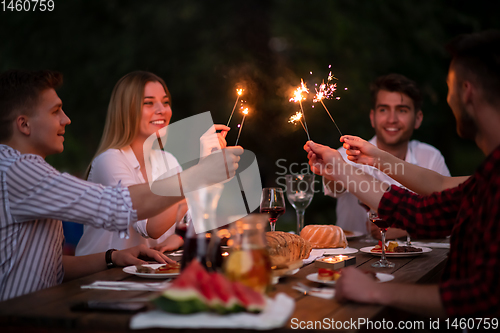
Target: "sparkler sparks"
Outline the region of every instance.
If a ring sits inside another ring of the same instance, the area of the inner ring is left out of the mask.
[[[233,108],[227,124],[228,127],[229,125],[235,110],[238,103],[239,99],[243,93],[244,89],[240,88],[238,89],[236,89],[237,97],[236,101]]]
[[[249,110],[250,109],[246,108],[242,111],[243,115],[243,118],[241,124],[242,125],[237,127],[239,127],[239,130],[235,145],[236,146],[237,146],[241,132],[244,122],[246,117],[249,112]]]
[[[323,106],[325,110],[334,124],[341,136],[343,135],[340,130],[323,101],[323,99],[329,99],[333,97],[337,87],[336,83],[329,83],[334,79],[336,79],[332,74],[330,70],[327,80],[327,84],[323,81],[319,86],[319,90],[315,88],[316,94],[313,99],[314,103],[320,102]],[[337,101],[341,97],[336,97]],[[331,65],[328,67],[331,68]]]
[[[303,81],[303,79],[301,79],[301,84],[294,92],[294,93],[293,97],[288,101],[293,102],[299,102],[300,107],[302,112],[301,111],[301,116],[304,120],[304,122],[300,121],[303,126],[306,132],[309,141],[311,140],[309,134],[307,127],[307,123],[305,118],[305,114],[302,105],[302,100],[304,100],[307,98],[302,94],[305,93],[309,93],[309,90],[306,85]]]
[[[299,112],[296,112],[295,114],[290,117],[288,122],[293,124],[296,125],[296,122],[299,121],[304,129],[309,139],[309,134],[301,119],[303,117],[303,113]]]

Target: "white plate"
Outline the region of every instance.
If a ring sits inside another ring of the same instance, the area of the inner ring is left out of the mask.
[[[425,247],[418,247],[422,249],[422,252],[412,252],[392,253],[387,253],[386,251],[386,257],[409,257],[421,255],[421,254],[431,252],[432,250],[431,248]],[[370,250],[374,248],[374,246],[368,246],[370,247],[365,247],[360,249],[360,251],[366,253],[371,254],[377,256],[381,256],[382,252],[373,252]]]
[[[172,256],[182,256],[183,254],[183,250],[179,250],[174,252],[173,252],[168,255]]]
[[[314,273],[307,275],[306,278],[307,279],[314,282],[330,285],[334,285],[337,281],[326,281],[318,279],[318,273]],[[379,282],[386,282],[390,281],[394,279],[394,275],[383,273],[376,273],[376,276],[379,280]]]
[[[139,273],[138,274],[137,269],[135,265],[133,266],[128,266],[123,268],[123,271],[127,273],[146,278],[158,279],[162,279],[175,277],[179,275],[179,273]],[[165,265],[163,264],[144,264],[146,265],[141,265],[144,266],[149,267],[153,269],[157,269],[159,267]]]
[[[353,254],[358,252],[358,249],[347,247],[345,248],[332,248],[320,249],[318,250],[323,251],[323,254],[326,255],[332,255],[349,254]]]
[[[364,233],[359,231],[348,231],[353,234],[347,235],[346,233],[346,238],[349,239],[351,239],[359,237],[364,235]]]

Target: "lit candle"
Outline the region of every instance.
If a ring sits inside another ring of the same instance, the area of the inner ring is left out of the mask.
[[[230,254],[227,252],[223,252],[222,255],[224,257],[226,257]]]
[[[343,260],[349,256],[339,255],[335,257],[339,259],[338,260],[342,261]]]

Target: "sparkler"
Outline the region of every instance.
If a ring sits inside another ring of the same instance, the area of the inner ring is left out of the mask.
[[[248,108],[246,108],[241,112],[243,113],[243,117],[241,125],[239,126],[239,130],[235,145],[235,147],[238,143],[238,142],[241,132],[245,119],[245,118],[249,111],[248,112]]]
[[[297,121],[301,121],[300,122],[306,133],[308,137],[310,137],[309,136],[308,132],[301,119],[303,117],[303,113],[299,112],[296,112],[295,114],[290,117],[288,122],[291,123],[292,123],[295,125]]]
[[[237,94],[237,98],[228,121],[227,126],[229,126],[231,120],[235,110],[240,97],[242,94],[244,89],[239,88],[241,89],[236,89]]]
[[[311,140],[309,134],[307,127],[307,123],[305,117],[305,115],[302,104],[302,100],[303,100],[307,99],[303,96],[303,93],[309,93],[309,91],[302,79],[301,80],[301,86],[299,86],[294,92],[294,96],[288,101],[293,102],[299,102],[300,107],[302,112],[301,113],[301,117],[298,119],[303,118],[304,120],[303,124],[301,120],[301,122],[306,132],[309,141]]]
[[[323,80],[318,89],[315,88],[316,94],[313,99],[313,103],[319,102],[322,104],[325,110],[334,124],[341,136],[343,135],[340,130],[323,101],[323,99],[329,99],[333,97],[335,91],[336,91],[337,87],[336,83],[330,83],[331,80],[336,79],[332,74],[330,70],[326,84]],[[336,97],[337,101],[341,97]]]

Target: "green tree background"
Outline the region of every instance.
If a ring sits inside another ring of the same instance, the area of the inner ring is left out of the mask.
[[[57,169],[81,176],[93,156],[101,136],[108,102],[114,84],[126,73],[139,69],[153,72],[165,79],[173,98],[173,121],[209,110],[216,123],[226,123],[235,100],[235,86],[242,83],[247,89],[244,98],[253,111],[246,119],[239,143],[256,154],[264,186],[275,186],[277,178],[293,163],[299,164],[292,171],[297,172],[305,168],[307,159],[302,147],[307,138],[302,128],[287,123],[289,116],[298,110],[298,106],[288,102],[290,89],[303,79],[311,86],[327,76],[329,64],[338,82],[340,100],[328,100],[326,104],[344,134],[354,134],[368,139],[374,134],[369,123],[369,83],[379,75],[397,72],[414,79],[424,91],[424,124],[413,136],[437,147],[443,153],[453,176],[471,174],[484,157],[474,143],[462,140],[456,135],[454,118],[446,102],[446,76],[449,60],[443,46],[456,35],[499,27],[500,1],[405,0],[309,0],[204,1],[198,0],[169,1],[79,0],[55,0],[54,12],[24,12],[0,11],[0,71],[14,68],[59,70],[65,75],[65,83],[59,92],[72,123],[66,130],[65,152],[47,159]],[[313,109],[307,101],[304,105],[311,139],[337,148],[339,135],[325,112],[320,108]],[[318,192],[306,213],[306,223],[335,223],[334,200]],[[293,229],[294,210],[289,206],[288,213],[278,222],[278,230]],[[234,144],[241,115],[235,115],[227,143]]]

